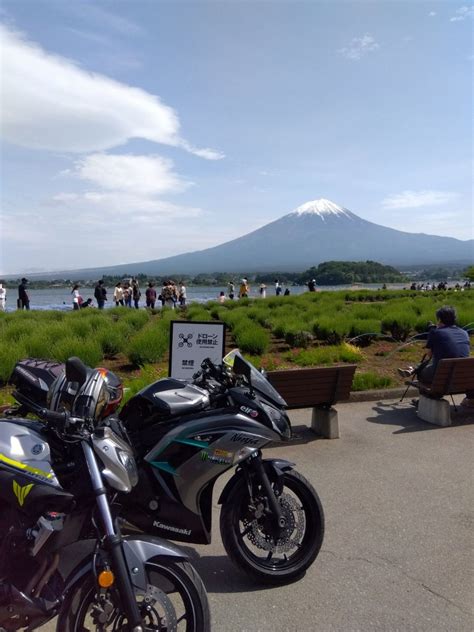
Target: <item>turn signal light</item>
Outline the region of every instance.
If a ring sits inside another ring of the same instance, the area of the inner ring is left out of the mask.
[[[100,587],[104,588],[108,588],[112,586],[114,582],[114,574],[109,570],[104,570],[99,573],[98,578],[98,583]]]

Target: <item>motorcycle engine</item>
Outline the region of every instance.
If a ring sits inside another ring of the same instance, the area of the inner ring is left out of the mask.
[[[5,505],[0,506],[0,532],[3,536],[0,540],[0,582],[5,581],[13,584],[21,589],[26,584],[33,573],[33,569],[35,562],[31,557],[29,550],[31,544],[28,534],[29,528],[35,525],[24,524],[18,511],[5,503]]]

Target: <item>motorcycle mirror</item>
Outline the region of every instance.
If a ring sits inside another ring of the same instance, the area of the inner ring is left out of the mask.
[[[77,382],[80,386],[85,383],[88,375],[88,367],[77,357],[70,357],[66,362],[66,378],[68,382]]]

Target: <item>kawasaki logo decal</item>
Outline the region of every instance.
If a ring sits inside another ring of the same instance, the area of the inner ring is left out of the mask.
[[[13,491],[17,499],[20,506],[23,506],[27,495],[28,495],[34,485],[35,484],[29,484],[22,487],[15,481],[13,481]]]

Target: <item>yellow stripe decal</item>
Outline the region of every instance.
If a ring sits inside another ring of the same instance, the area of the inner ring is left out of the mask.
[[[19,461],[14,460],[0,453],[0,462],[4,462],[5,464],[16,468],[21,469],[26,472],[40,476],[44,478],[52,478],[54,474],[45,472],[44,471],[30,466],[26,464]]]

